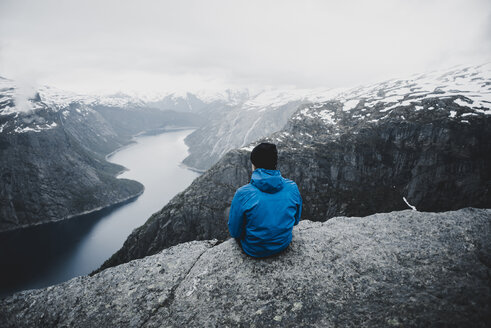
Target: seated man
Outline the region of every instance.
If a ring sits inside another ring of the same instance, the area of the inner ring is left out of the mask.
[[[231,205],[228,225],[231,236],[237,239],[245,253],[254,257],[265,257],[281,252],[291,243],[293,226],[299,223],[302,206],[302,199],[297,186],[294,182],[281,176],[280,171],[276,170],[277,162],[277,150],[275,144],[261,143],[253,149],[250,157],[253,171],[250,183],[238,189],[235,194]]]

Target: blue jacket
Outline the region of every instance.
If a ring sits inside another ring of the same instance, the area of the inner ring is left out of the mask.
[[[275,254],[286,248],[291,243],[293,226],[298,224],[301,215],[302,205],[302,199],[296,183],[282,177],[279,170],[271,170],[261,168],[254,170],[250,183],[238,189],[235,194],[231,205],[228,225],[231,236],[240,240],[243,250],[248,254],[254,257],[263,257]]]

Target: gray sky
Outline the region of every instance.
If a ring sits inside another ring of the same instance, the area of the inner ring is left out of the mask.
[[[156,1],[143,0],[135,1],[0,0],[0,75],[39,84],[47,84],[78,92],[151,91],[211,89],[232,87],[293,86],[302,88],[352,86],[460,64],[477,64],[491,61],[491,0],[398,0],[288,1],[284,0]]]

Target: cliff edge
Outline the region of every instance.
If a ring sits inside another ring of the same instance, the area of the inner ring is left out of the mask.
[[[21,292],[0,301],[0,327],[108,327],[175,327],[230,326],[253,327],[398,326],[411,327],[432,326],[489,327],[490,323],[491,210],[467,208],[458,211],[439,213],[424,213],[409,210],[361,217],[337,217],[323,223],[303,221],[294,229],[294,239],[287,251],[276,257],[259,260],[244,255],[233,239],[222,243],[214,241],[193,241],[168,248],[155,255],[107,269],[93,276],[78,277],[62,284],[44,289]]]

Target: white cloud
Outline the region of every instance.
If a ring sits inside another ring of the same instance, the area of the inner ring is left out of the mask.
[[[47,1],[3,0],[0,6],[0,75],[15,77],[19,70],[36,71],[40,82],[83,92],[126,90],[194,89],[204,87],[250,86],[267,85],[273,86],[326,87],[349,86],[457,64],[472,64],[491,60],[490,16],[491,3],[485,0],[385,1],[380,0],[366,1],[251,1],[115,1]]]

